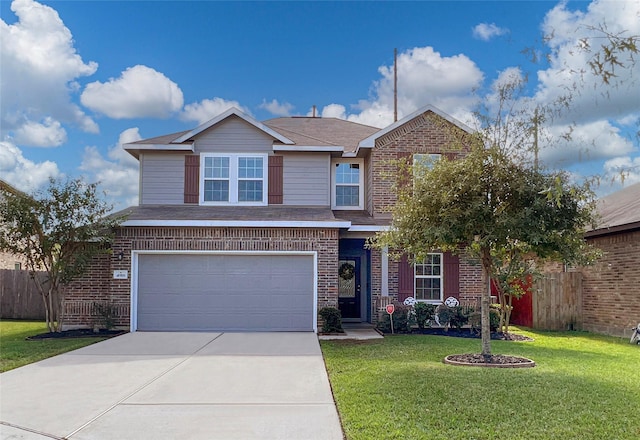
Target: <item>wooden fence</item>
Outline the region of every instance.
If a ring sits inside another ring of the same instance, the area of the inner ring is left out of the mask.
[[[37,287],[26,270],[0,270],[0,318],[5,319],[20,319],[45,320],[45,312],[42,298]]]
[[[532,290],[533,328],[544,330],[574,330],[582,328],[582,274],[578,272],[565,272],[561,273],[550,273],[535,281]]]

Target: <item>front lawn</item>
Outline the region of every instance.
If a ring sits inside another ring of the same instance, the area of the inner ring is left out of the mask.
[[[48,332],[45,322],[23,321],[8,321],[2,320],[0,324],[0,373],[59,354],[86,346],[105,339],[92,337],[88,338],[66,339],[49,339],[26,341],[26,337]]]
[[[441,362],[446,355],[479,352],[481,341],[440,336],[393,336],[380,340],[362,342],[350,341],[322,341],[321,345],[344,430],[348,439],[438,439],[449,440],[494,439],[499,440],[570,439],[589,440],[640,438],[640,347],[629,344],[627,340],[577,332],[548,332],[514,330],[519,333],[532,337],[534,342],[491,341],[494,354],[512,354],[536,360],[537,367],[524,369],[505,369],[449,366]]]

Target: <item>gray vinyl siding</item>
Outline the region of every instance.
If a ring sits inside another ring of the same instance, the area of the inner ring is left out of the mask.
[[[297,154],[293,153],[284,155],[283,164],[283,204],[288,205],[311,205],[330,206],[330,155],[323,153],[317,154],[309,153]]]
[[[141,180],[140,197],[140,205],[157,204],[184,204],[184,154],[154,153],[140,154],[140,176]]]
[[[195,140],[195,153],[209,152],[244,153],[248,152],[255,153],[267,153],[272,152],[273,138],[258,129],[240,118],[235,116],[231,116],[213,127],[197,136]]]

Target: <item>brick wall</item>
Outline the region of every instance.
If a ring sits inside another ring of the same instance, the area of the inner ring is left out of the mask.
[[[338,229],[216,228],[188,228],[136,227],[119,229],[112,248],[112,256],[104,256],[94,264],[84,280],[76,283],[69,289],[67,307],[67,324],[91,326],[90,308],[95,300],[110,301],[115,307],[117,314],[117,325],[126,327],[130,326],[130,306],[131,272],[128,279],[112,279],[113,270],[131,270],[131,250],[242,251],[318,251],[318,309],[327,306],[337,307],[338,287],[337,273],[338,269]],[[120,262],[117,257],[122,251],[123,258]]]
[[[583,277],[583,329],[590,331],[618,336],[630,336],[630,329],[640,323],[640,230],[624,233],[616,234],[588,239],[589,243],[599,247],[605,254],[595,265],[582,269]]]
[[[397,199],[393,190],[393,179],[389,177],[397,175],[397,167],[392,161],[417,153],[428,154],[447,154],[453,157],[462,157],[466,150],[461,148],[454,149],[454,140],[453,131],[461,133],[460,129],[432,112],[426,112],[403,125],[395,130],[376,140],[376,144],[371,154],[371,168],[372,174],[371,181],[372,197],[370,211],[373,216],[382,218],[390,216],[390,209],[395,203]]]

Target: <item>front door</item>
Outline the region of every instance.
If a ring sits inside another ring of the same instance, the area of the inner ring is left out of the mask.
[[[360,265],[360,257],[349,257],[339,260],[339,274],[338,272],[339,288],[338,303],[342,318],[344,319],[359,320],[361,317],[361,288]]]

